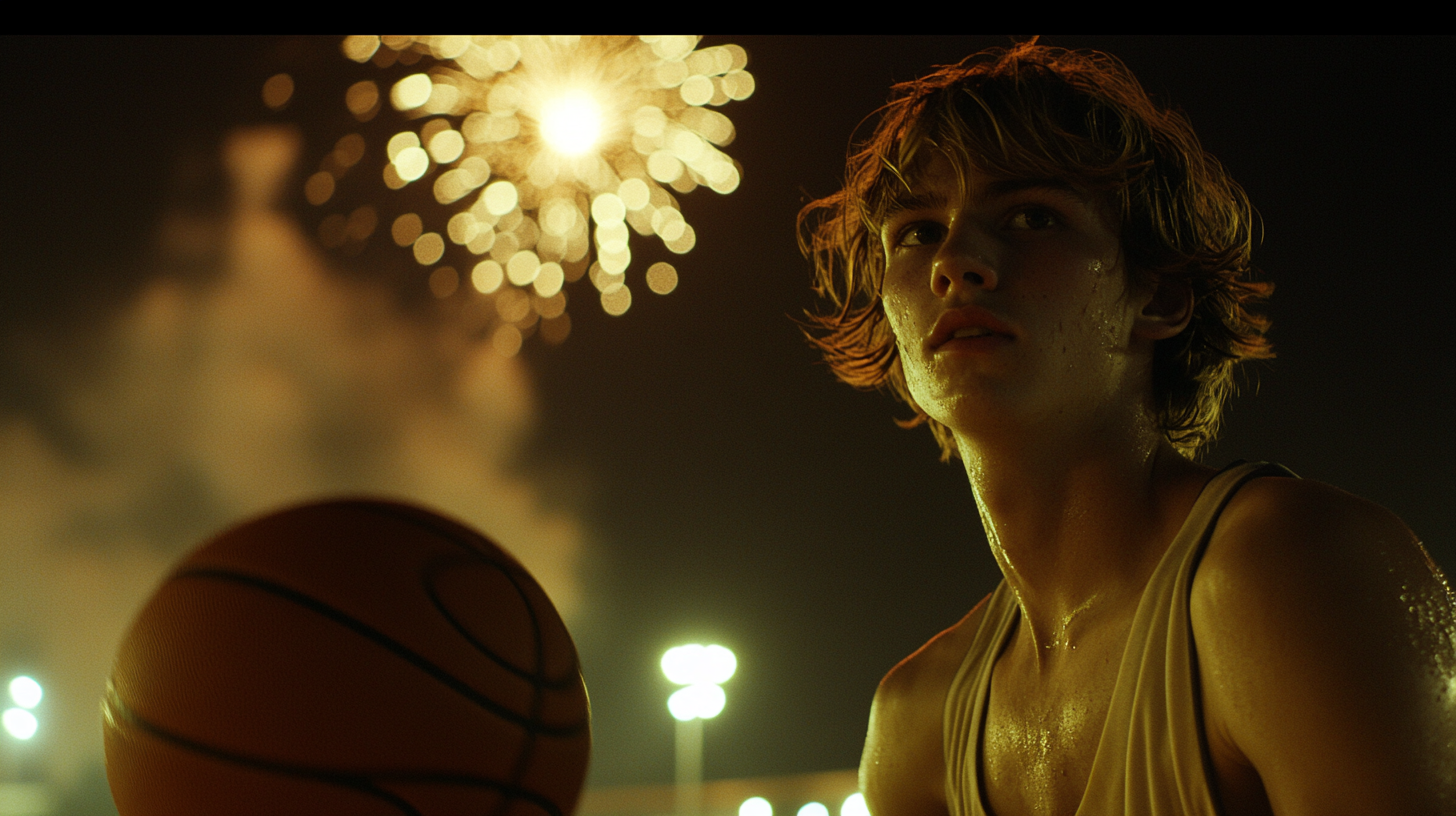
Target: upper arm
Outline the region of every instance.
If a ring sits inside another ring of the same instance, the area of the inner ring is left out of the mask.
[[[1232,751],[1258,774],[1275,814],[1420,813],[1452,812],[1456,757],[1456,612],[1448,585],[1409,530],[1388,511],[1323,485],[1289,479],[1260,479],[1247,486],[1227,508],[1195,579],[1191,604],[1211,749]]]
[[[955,626],[945,631],[891,670],[879,684],[871,710],[869,727],[859,772],[861,788],[870,812],[876,816],[946,816],[943,714],[946,694],[978,624],[984,601]]]

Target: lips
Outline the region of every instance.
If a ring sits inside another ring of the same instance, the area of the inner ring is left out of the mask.
[[[967,306],[943,313],[934,326],[925,343],[926,348],[933,353],[951,341],[960,340],[970,340],[975,341],[987,338],[994,338],[1008,340],[1014,339],[1015,334],[1013,329],[986,309],[976,306]]]

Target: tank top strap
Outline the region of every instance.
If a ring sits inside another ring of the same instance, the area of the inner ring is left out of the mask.
[[[1004,647],[1019,613],[1014,594],[1004,579],[991,595],[969,649],[948,689],[943,716],[943,739],[946,768],[946,795],[950,816],[986,816],[979,776],[979,747],[984,728],[985,710],[994,663]]]
[[[1176,550],[1183,550],[1181,557],[1199,558],[1218,519],[1226,505],[1243,485],[1258,477],[1276,477],[1299,478],[1290,469],[1275,463],[1238,460],[1219,471],[1205,486],[1178,535],[1170,545],[1164,561]]]
[[[1086,791],[1077,814],[1137,813],[1146,816],[1218,816],[1202,716],[1198,671],[1190,621],[1189,600],[1193,576],[1223,509],[1245,483],[1261,476],[1295,476],[1283,467],[1262,462],[1236,462],[1211,478],[1149,580],[1136,611]]]

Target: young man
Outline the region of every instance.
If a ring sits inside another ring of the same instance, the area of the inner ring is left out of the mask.
[[[861,787],[875,816],[1131,814],[1456,814],[1456,603],[1443,577],[1409,530],[1387,510],[1274,466],[1241,463],[1218,472],[1192,459],[1212,439],[1238,361],[1271,356],[1263,320],[1249,311],[1271,288],[1250,278],[1252,212],[1241,190],[1201,148],[1185,118],[1154,105],[1124,66],[1109,57],[1028,45],[982,53],[897,89],[873,135],[850,157],[847,188],[803,213],[821,292],[833,303],[814,337],[839,377],[856,386],[888,388],[930,426],[946,458],[962,459],[1003,581],[994,594],[887,674],[876,695],[861,768]]]

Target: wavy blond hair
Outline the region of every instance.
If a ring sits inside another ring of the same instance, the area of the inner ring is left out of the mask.
[[[895,86],[869,138],[851,145],[844,189],[806,206],[799,215],[799,244],[816,269],[815,289],[826,309],[807,315],[806,334],[839,379],[860,389],[886,389],[916,413],[901,426],[929,425],[946,461],[959,454],[949,429],[927,416],[911,397],[879,294],[886,264],[878,233],[887,213],[905,193],[926,147],[943,152],[964,178],[972,166],[993,177],[1057,179],[1100,197],[1117,219],[1132,287],[1151,286],[1165,274],[1185,278],[1194,295],[1193,315],[1184,332],[1155,344],[1152,377],[1156,416],[1164,434],[1180,451],[1195,456],[1215,438],[1224,404],[1234,388],[1234,368],[1243,360],[1272,358],[1267,319],[1250,310],[1272,292],[1272,283],[1255,280],[1250,261],[1256,217],[1243,190],[1203,148],[1183,114],[1154,105],[1128,68],[1111,56],[1029,44],[983,51],[920,79]]]

